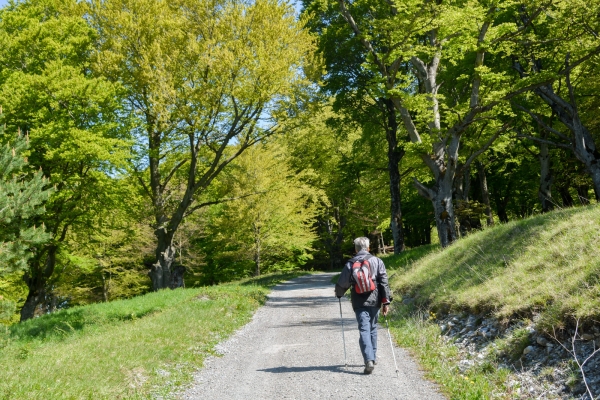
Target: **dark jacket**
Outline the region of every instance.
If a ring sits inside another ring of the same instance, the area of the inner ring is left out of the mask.
[[[383,261],[377,257],[372,256],[366,250],[361,250],[345,264],[337,283],[335,287],[335,293],[337,297],[342,297],[348,288],[352,287],[351,292],[351,300],[353,309],[364,307],[380,307],[382,303],[387,304],[392,301],[392,295],[389,287],[387,273]],[[369,293],[357,294],[354,289],[354,284],[352,274],[352,265],[355,261],[363,259],[368,256],[372,257],[368,259],[371,269],[371,276],[375,284],[375,290]]]

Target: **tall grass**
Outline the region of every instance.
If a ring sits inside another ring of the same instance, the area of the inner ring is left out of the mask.
[[[297,272],[205,288],[169,290],[149,294],[132,299],[74,308],[48,315],[13,326],[0,333],[0,399],[102,399],[147,398],[170,393],[174,387],[190,379],[191,372],[201,366],[205,357],[212,353],[214,345],[248,322],[255,310],[265,301],[268,288],[276,283],[299,275]]]

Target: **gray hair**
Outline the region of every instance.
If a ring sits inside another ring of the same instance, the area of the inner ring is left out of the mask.
[[[354,238],[354,243],[355,249],[357,252],[363,250],[364,250],[368,251],[370,243],[369,239],[366,237],[359,237],[355,239]]]

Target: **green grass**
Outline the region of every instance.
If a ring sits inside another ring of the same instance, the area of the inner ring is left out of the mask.
[[[204,288],[167,290],[130,299],[68,309],[6,328],[0,335],[0,399],[106,399],[147,398],[170,393],[176,386],[189,380],[193,371],[202,365],[204,358],[212,353],[214,346],[250,320],[253,313],[265,300],[270,287],[278,282],[298,276],[302,273],[287,273]]]
[[[414,305],[408,306],[396,303],[392,309],[391,329],[398,343],[411,351],[430,378],[437,382],[450,399],[480,399],[497,398],[504,399],[521,398],[514,387],[508,387],[511,371],[499,367],[496,357],[500,352],[514,359],[519,357],[529,342],[528,331],[516,329],[511,336],[495,340],[495,349],[480,366],[471,368],[462,373],[458,367],[460,358],[456,346],[442,340],[439,328],[434,322],[434,311],[466,311],[474,313],[483,312],[505,320],[528,318],[535,312],[538,329],[550,331],[579,317],[583,323],[598,319],[600,312],[600,206],[589,206],[558,211],[496,226],[473,234],[444,250],[431,246],[413,249],[398,256],[390,256],[384,259],[390,271],[391,283],[397,298],[407,295],[415,299]]]
[[[399,271],[391,282],[395,293],[407,294],[415,298],[417,304],[429,306],[434,310],[467,310],[471,312],[488,312],[500,318],[537,313],[541,314],[540,326],[545,329],[571,318],[597,319],[600,315],[600,206],[591,206],[562,210],[501,225],[475,233],[444,250],[434,250],[411,264],[389,257],[385,263],[399,266]]]

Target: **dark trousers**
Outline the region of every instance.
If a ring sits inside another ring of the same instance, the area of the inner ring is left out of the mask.
[[[376,360],[377,346],[377,324],[379,312],[379,307],[362,307],[354,310],[358,324],[358,327],[360,335],[359,342],[361,350],[365,363]]]

